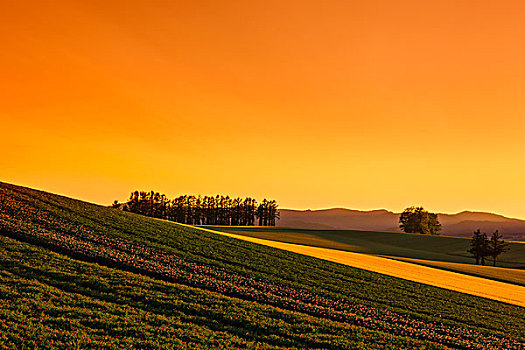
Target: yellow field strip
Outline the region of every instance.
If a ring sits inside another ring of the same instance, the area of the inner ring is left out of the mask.
[[[412,281],[473,295],[487,298],[525,307],[525,287],[462,274],[391,259],[366,254],[316,247],[306,246],[295,244],[278,242],[211,230],[198,227],[193,227],[198,229],[254,243],[268,246],[329,261]]]
[[[436,261],[403,257],[385,256],[384,257],[430,267],[437,268],[480,277],[497,280],[501,281],[505,283],[510,283],[525,286],[525,270],[521,269],[500,267],[494,267],[489,265],[485,266],[461,263]]]

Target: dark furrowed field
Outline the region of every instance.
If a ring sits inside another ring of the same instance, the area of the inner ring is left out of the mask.
[[[24,328],[25,313],[32,312],[22,306],[30,303],[34,295],[43,295],[44,300],[50,292],[67,293],[111,303],[128,292],[141,295],[124,300],[120,305],[132,313],[136,306],[130,300],[147,304],[144,310],[157,315],[160,309],[183,313],[194,308],[207,312],[210,308],[207,298],[226,300],[221,305],[242,305],[235,309],[218,307],[213,317],[216,329],[210,326],[210,347],[220,347],[221,341],[213,342],[214,337],[223,337],[239,347],[301,347],[334,348],[427,347],[478,348],[485,346],[508,348],[524,348],[524,309],[326,262],[320,260],[256,245],[178,225],[97,206],[49,194],[4,184],[0,186],[0,225],[3,236],[4,254],[12,254],[2,260],[2,277],[11,288],[37,282],[29,294],[15,290],[7,292],[20,300],[21,310],[11,310],[13,303],[4,304],[2,309],[18,315],[7,329]],[[272,315],[270,323],[276,327],[252,326],[238,334],[232,330],[249,323],[246,318],[261,319],[261,313]],[[197,295],[189,305],[176,299],[171,300],[165,295],[182,294],[181,290],[189,290],[188,294]],[[198,334],[203,324],[180,319],[189,324],[181,333]],[[78,319],[72,329],[76,330],[93,305],[74,313]],[[34,250],[33,262],[21,262],[20,250]],[[112,326],[97,327],[97,335],[113,338]],[[178,292],[157,294],[158,285],[175,288]],[[126,316],[116,311],[109,319],[120,323]],[[144,339],[148,324],[142,329],[136,329],[138,339]],[[64,273],[79,280],[70,284],[64,277],[59,277]],[[293,339],[272,341],[286,335],[293,335]],[[94,261],[110,267],[102,267],[82,261]],[[83,288],[82,280],[90,278],[89,287]],[[297,331],[286,325],[301,324]],[[52,253],[34,245],[46,248],[62,254]],[[131,281],[122,288],[122,279]],[[33,315],[34,323],[43,317]],[[172,337],[180,339],[180,331]],[[60,300],[70,300],[65,294]],[[109,279],[120,274],[125,277]],[[347,333],[348,326],[355,331]],[[162,347],[162,340],[155,348]],[[62,331],[62,325],[54,328]]]

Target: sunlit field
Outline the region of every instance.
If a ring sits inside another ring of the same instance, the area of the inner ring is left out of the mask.
[[[430,285],[488,298],[521,306],[525,306],[525,287],[514,284],[505,283],[458,273],[451,271],[456,264],[448,263],[448,270],[432,268],[412,263],[411,259],[407,262],[395,260],[368,254],[356,253],[334,249],[286,243],[227,233],[222,234],[256,243],[269,246],[338,263],[363,269]],[[506,274],[511,277],[520,279],[522,271],[518,270],[516,277],[511,269],[505,269]],[[497,270],[491,270],[492,275],[497,274]],[[505,274],[501,274],[501,279],[505,278]],[[462,268],[466,273],[469,269]]]
[[[525,0],[481,1],[362,0],[282,1],[5,0],[0,7],[0,123],[0,350],[211,350],[215,349],[412,350],[525,350],[525,45]]]
[[[453,271],[465,274],[482,277],[498,281],[506,282],[515,284],[525,286],[525,269],[507,268],[489,266],[484,266],[469,264],[454,263],[428,260],[397,257],[394,258],[396,259],[426,266],[434,267],[446,270]]]
[[[484,346],[520,349],[525,347],[525,308],[417,283],[244,241],[202,230],[2,183],[0,190],[1,273],[3,298],[0,309],[2,316],[0,345],[9,348],[136,348],[159,349],[191,347],[196,348],[274,348],[387,349],[410,348],[437,349],[453,348],[476,349]]]
[[[467,252],[470,243],[468,239],[461,238],[389,232],[343,230],[316,230],[270,227],[236,227],[206,226],[212,229],[252,237],[290,243],[354,252],[364,253],[401,259],[416,259],[419,264],[423,265],[439,267],[449,270],[517,284],[524,284],[525,258],[525,243],[509,243],[510,250],[501,256],[497,263],[498,267],[512,268],[503,270],[486,267],[478,267],[474,265],[475,261]],[[486,265],[491,265],[492,261],[488,259]]]

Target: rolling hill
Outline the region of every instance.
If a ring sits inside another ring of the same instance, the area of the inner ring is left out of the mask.
[[[525,308],[416,283],[248,242],[183,225],[145,217],[31,189],[0,183],[0,290],[0,348],[91,349],[253,348],[258,349],[302,348],[321,349],[392,349],[407,348],[432,349],[525,348]]]
[[[212,233],[220,232],[230,237],[268,246],[341,264],[408,280],[472,295],[479,296],[520,306],[525,307],[525,271],[516,269],[482,266],[474,266],[466,264],[449,263],[416,259],[382,256],[327,247],[285,242],[274,239],[265,239],[254,237],[248,229],[234,233],[236,228],[227,233],[228,227],[217,227]],[[499,278],[490,278],[490,274],[485,275],[486,269]],[[477,273],[468,273],[470,268],[477,268]],[[463,269],[455,270],[455,265],[462,265]],[[287,237],[281,233],[280,237]],[[428,261],[429,265],[422,262]],[[200,228],[206,230],[209,228]]]
[[[287,243],[359,253],[384,257],[442,269],[491,279],[504,282],[525,286],[525,244],[520,242],[509,243],[509,251],[499,257],[497,267],[474,265],[475,261],[467,251],[469,244],[468,239],[458,237],[432,236],[394,232],[343,230],[324,230],[298,229],[275,227],[240,227],[218,226],[204,226],[212,229],[233,234],[279,242]],[[487,260],[487,266],[493,261]]]
[[[399,213],[383,210],[362,211],[340,208],[318,210],[303,210],[279,209],[280,219],[276,225],[280,227],[284,227],[310,229],[382,231],[399,232]],[[490,213],[466,211],[455,214],[438,214],[439,220],[443,227],[442,235],[461,237],[470,237],[477,228],[489,234],[498,229],[503,235],[506,240],[525,240],[525,221]]]

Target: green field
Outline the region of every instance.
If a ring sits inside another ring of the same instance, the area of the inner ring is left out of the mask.
[[[344,349],[453,348],[476,349],[482,347],[525,349],[524,308],[411,282],[246,242],[207,232],[46,193],[0,183],[0,285],[2,296],[0,300],[0,348],[168,349],[173,348],[295,348]]]
[[[498,281],[510,283],[522,286],[525,286],[525,269],[508,268],[487,266],[446,262],[418,259],[395,257],[394,259],[441,269],[490,279]]]
[[[475,261],[467,252],[469,245],[469,239],[452,237],[386,232],[346,230],[316,230],[273,227],[239,227],[217,226],[204,226],[211,229],[253,237],[289,243],[299,244],[385,256],[389,257],[415,259],[421,264],[518,284],[525,285],[525,243],[509,243],[510,250],[502,255],[497,263],[498,267],[510,268],[514,270],[496,270],[475,265]],[[492,261],[488,260],[486,265],[491,265]]]
[[[203,226],[215,230],[283,242],[301,244],[356,252],[398,257],[470,264],[476,261],[466,252],[469,247],[469,239],[463,238],[439,236],[428,236],[417,234],[393,232],[362,231],[348,230],[315,230],[274,227],[255,227],[211,226]],[[510,251],[502,255],[497,265],[502,267],[525,268],[525,243],[509,243]],[[486,263],[491,264],[492,260]]]
[[[350,230],[318,230],[275,227],[255,227],[207,226],[203,226],[211,229],[254,237],[292,243],[323,247],[328,248],[381,255],[449,262],[475,264],[474,260],[467,252],[469,245],[469,239],[443,236],[432,236],[391,232],[364,231]],[[509,243],[510,251],[502,255],[497,266],[519,268],[525,268],[525,243],[515,243]],[[486,263],[491,264],[492,260]]]

